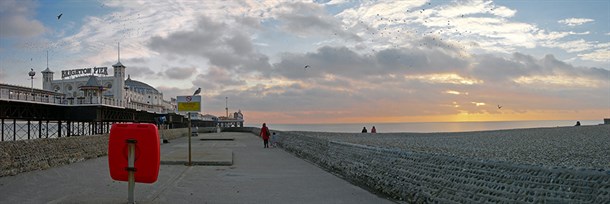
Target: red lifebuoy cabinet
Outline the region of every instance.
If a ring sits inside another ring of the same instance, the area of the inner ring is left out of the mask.
[[[134,123],[132,124],[113,124],[110,131],[108,149],[108,158],[110,174],[112,179],[120,181],[128,181],[129,171],[134,171],[135,182],[146,183],[153,183],[157,181],[160,164],[160,139],[156,125],[144,123]],[[128,168],[128,147],[129,143],[135,144],[135,161],[134,168]]]

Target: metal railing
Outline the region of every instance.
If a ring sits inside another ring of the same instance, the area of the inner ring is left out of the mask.
[[[88,96],[84,97],[66,97],[62,94],[48,93],[44,93],[37,90],[36,92],[19,88],[12,89],[10,88],[0,87],[0,100],[25,101],[39,103],[61,105],[103,105],[120,107],[151,112],[162,113],[174,112],[173,110],[169,110],[162,107],[148,104],[133,102],[122,101],[109,97]]]
[[[53,121],[49,120],[43,121],[41,120],[37,121],[10,119],[0,119],[0,142],[7,141],[27,140],[45,138],[53,138],[90,135],[108,134],[111,126],[113,122],[93,122],[61,121]]]

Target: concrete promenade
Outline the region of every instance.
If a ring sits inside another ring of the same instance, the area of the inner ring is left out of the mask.
[[[222,133],[201,134],[197,137],[192,137],[193,161],[206,165],[208,160],[219,166],[186,166],[178,163],[187,160],[179,152],[184,150],[186,156],[188,138],[184,137],[173,140],[168,144],[161,144],[162,163],[159,178],[155,184],[136,183],[135,199],[137,203],[394,203],[369,192],[327,172],[278,148],[263,149],[261,140],[253,134],[245,133],[224,132]],[[101,157],[45,170],[22,173],[15,176],[0,177],[0,203],[127,203],[127,182],[112,181],[108,172],[107,157]]]

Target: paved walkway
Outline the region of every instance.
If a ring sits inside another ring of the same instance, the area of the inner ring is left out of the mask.
[[[193,156],[193,160],[199,161],[206,160],[206,152],[217,150],[224,153],[210,156],[214,159],[227,160],[227,152],[232,152],[232,166],[203,166],[161,165],[158,182],[151,184],[136,183],[135,199],[137,203],[351,203],[393,203],[347,182],[325,171],[278,148],[264,149],[259,138],[249,133],[211,133],[192,138],[193,149],[209,149]],[[112,181],[108,172],[107,156],[46,170],[22,173],[15,176],[0,177],[0,203],[127,203],[127,182]],[[167,155],[180,149],[187,151],[187,138],[183,137],[161,146],[162,158],[168,158]],[[231,141],[199,140],[204,137],[209,138],[235,138]]]

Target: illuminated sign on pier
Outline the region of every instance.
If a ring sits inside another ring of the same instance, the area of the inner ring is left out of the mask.
[[[93,68],[74,69],[72,70],[62,70],[62,79],[68,77],[78,75],[88,75],[93,74],[104,75],[108,75],[107,68],[108,67],[95,67]]]

